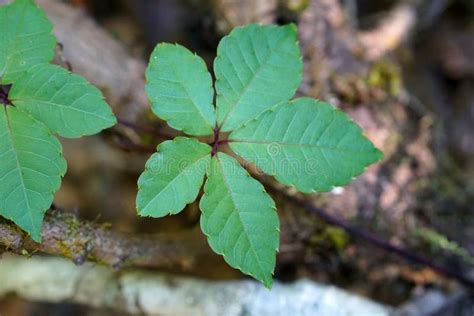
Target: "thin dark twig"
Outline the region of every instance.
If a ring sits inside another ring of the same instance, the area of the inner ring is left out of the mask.
[[[307,201],[278,190],[281,193],[289,200],[296,205],[317,216],[329,224],[342,228],[353,237],[367,241],[384,250],[395,254],[406,260],[426,266],[441,274],[457,280],[467,286],[474,287],[474,279],[471,278],[457,271],[449,269],[448,267],[438,264],[420,255],[416,254],[410,250],[397,246],[375,234],[357,227],[346,221],[333,216],[324,210],[315,206]]]

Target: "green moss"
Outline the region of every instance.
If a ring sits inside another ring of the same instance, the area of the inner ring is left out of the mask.
[[[310,0],[287,0],[287,1],[286,5],[288,9],[296,13],[300,13],[307,9],[310,3]]]
[[[68,216],[64,218],[66,225],[67,223],[70,232],[75,231],[80,228],[80,224],[76,217],[72,216]]]
[[[313,246],[315,245],[319,248],[325,248],[332,251],[334,250],[338,252],[343,250],[347,245],[349,238],[347,234],[343,229],[333,226],[329,226],[324,223],[319,223],[315,224],[318,226],[323,226],[322,228],[317,230],[311,237],[310,241]]]
[[[433,250],[437,251],[441,250],[450,252],[462,258],[465,262],[470,264],[474,264],[474,257],[465,249],[461,246],[455,242],[450,240],[445,236],[431,229],[427,228],[421,228],[416,231],[417,237],[429,245]]]
[[[367,83],[369,87],[373,87],[381,89],[388,93],[391,96],[399,96],[402,90],[402,76],[399,67],[393,63],[386,61],[382,61],[375,64],[374,65],[368,75],[367,79]]]
[[[330,226],[325,229],[325,234],[330,241],[331,241],[335,248],[339,251],[343,250],[346,246],[348,242],[348,237],[347,233],[343,230],[339,228],[331,226]]]

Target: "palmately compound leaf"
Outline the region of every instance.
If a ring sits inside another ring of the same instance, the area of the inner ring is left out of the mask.
[[[66,171],[66,162],[63,157],[60,143],[47,129],[43,124],[37,121],[28,114],[10,106],[6,107],[0,103],[0,215],[11,220],[30,234],[35,241],[40,241],[42,222],[45,212],[50,206],[53,200],[53,194],[58,190],[62,177]]]
[[[217,112],[218,124],[223,132],[232,131],[278,103],[288,101],[295,93],[301,82],[303,65],[297,40],[295,25],[277,26],[273,25],[263,26],[252,24],[247,26],[235,28],[229,35],[223,38],[218,47],[214,68],[216,78],[217,104]]]
[[[260,183],[251,177],[239,164],[235,159],[223,153],[218,153],[212,160],[208,172],[208,178],[205,185],[205,192],[199,204],[202,212],[201,223],[201,228],[208,238],[209,244],[216,253],[223,255],[227,263],[234,267],[264,283],[266,287],[270,288],[272,284],[272,275],[275,267],[277,250],[279,246],[279,221],[274,202]]]
[[[265,113],[255,120],[230,134],[230,147],[241,157],[256,164],[264,172],[275,176],[277,180],[286,185],[292,185],[302,192],[322,192],[331,190],[335,186],[342,186],[347,184],[355,177],[363,172],[367,166],[381,159],[383,155],[368,139],[364,137],[361,130],[346,114],[326,103],[309,98],[301,98],[290,102],[284,103]]]
[[[284,184],[291,185],[304,192],[325,191],[348,183],[369,165],[382,158],[382,153],[363,135],[361,130],[348,116],[325,103],[308,98],[290,101],[301,81],[303,65],[297,41],[296,28],[293,24],[282,26],[254,24],[236,28],[220,42],[215,63],[216,114],[212,105],[213,92],[211,78],[203,61],[181,46],[160,43],[153,53],[147,73],[147,91],[154,112],[172,127],[192,135],[201,136],[215,134],[212,147],[187,138],[181,138],[163,143],[149,161],[145,171],[140,178],[137,207],[141,215],[159,217],[180,212],[186,205],[196,199],[205,175],[203,170],[207,167],[204,194],[200,202],[202,230],[206,235],[212,249],[223,256],[227,263],[260,281],[267,287],[271,287],[279,241],[279,221],[273,201],[258,181],[252,178],[236,159],[219,151],[221,145],[227,143],[235,152]],[[225,132],[231,132],[227,140],[219,139]],[[177,161],[186,161],[183,166]]]
[[[9,5],[0,7],[0,84],[7,84],[11,83],[25,71],[31,67],[38,64],[50,62],[54,56],[54,48],[56,44],[56,40],[52,33],[52,25],[47,18],[43,10],[36,6],[32,0],[17,0]]]
[[[9,5],[0,7],[0,68],[1,102],[7,104],[0,104],[0,215],[11,220],[31,235],[35,241],[41,241],[41,230],[44,213],[52,204],[54,193],[59,189],[61,178],[65,173],[67,168],[59,141],[51,135],[55,133],[70,138],[94,134],[116,123],[116,119],[99,90],[93,87],[82,78],[49,63],[53,59],[56,40],[52,33],[52,26],[45,14],[32,0],[15,0]]]
[[[193,202],[196,199],[203,182],[205,174],[210,162],[212,149],[209,145],[201,143],[194,139],[182,137],[178,137],[171,141],[165,141],[158,146],[158,152],[151,157],[147,163],[146,169],[138,181],[139,191],[137,198],[137,206],[139,214],[143,216],[160,217],[172,214],[176,214],[183,210],[186,204]]]
[[[68,138],[75,138],[85,135],[91,135],[116,124],[116,119],[111,109],[105,101],[101,92],[80,76],[72,74],[64,68],[48,64],[44,64],[33,67],[16,80],[9,94],[9,98],[16,107],[29,113],[36,119],[44,123],[52,132]]]
[[[167,121],[170,126],[191,135],[211,135],[216,124],[216,117],[213,104],[214,90],[212,84],[212,79],[203,60],[182,46],[164,43],[157,45],[151,56],[149,65],[146,71],[146,91],[152,105],[153,112],[162,119]]]

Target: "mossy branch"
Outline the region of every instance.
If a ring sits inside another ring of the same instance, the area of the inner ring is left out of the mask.
[[[42,232],[43,243],[39,244],[35,242],[10,221],[0,220],[0,245],[7,251],[19,254],[28,255],[37,252],[60,256],[72,259],[76,264],[80,265],[87,261],[91,261],[107,265],[117,269],[130,266],[139,267],[177,269],[187,270],[193,268],[195,261],[202,257],[210,254],[204,239],[196,238],[193,232],[175,234],[168,234],[143,235],[121,233],[110,230],[106,225],[88,221],[80,220],[74,215],[58,209],[50,209],[46,215]]]

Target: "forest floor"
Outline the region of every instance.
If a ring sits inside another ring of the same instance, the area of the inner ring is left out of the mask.
[[[84,11],[126,47],[131,57],[145,62],[154,44],[163,41],[178,42],[203,56],[211,69],[219,39],[235,24],[253,21],[298,23],[305,64],[305,81],[299,93],[328,100],[350,114],[364,129],[371,140],[384,151],[386,158],[380,165],[369,168],[365,174],[344,190],[304,197],[277,185],[269,178],[262,179],[275,197],[282,221],[282,246],[278,259],[276,278],[283,281],[293,281],[303,277],[335,285],[388,305],[398,306],[434,287],[447,292],[458,290],[457,281],[439,275],[427,266],[416,264],[366,240],[356,238],[340,227],[330,225],[289,201],[287,195],[302,197],[336,217],[346,220],[358,230],[372,232],[381,238],[461,274],[472,275],[474,266],[474,129],[474,10],[469,1],[424,1],[414,16],[408,16],[409,32],[396,46],[381,53],[369,50],[384,39],[369,31],[388,21],[387,14],[401,5],[398,1],[348,1],[342,18],[339,11],[326,7],[325,21],[319,25],[319,2],[328,6],[334,1],[315,1],[303,10],[272,1],[256,1],[264,8],[251,16],[243,1],[232,6],[225,1],[194,1],[70,0],[70,4]],[[135,150],[137,145],[154,148],[161,140],[154,137],[155,132],[164,134],[172,132],[161,122],[146,117],[139,123],[146,128],[144,133],[128,127],[110,135],[63,143],[70,168],[55,203],[65,209],[76,210],[81,218],[107,223],[115,230],[131,233],[170,233],[195,231],[199,223],[199,208],[193,204],[178,216],[157,220],[137,218],[135,211],[136,181],[150,153]],[[40,304],[27,305],[20,299],[0,300],[0,310],[52,313],[95,314],[85,308]],[[212,257],[212,264],[185,273],[217,280],[242,278],[239,273],[231,269],[218,257]],[[370,44],[361,59],[355,52],[360,44],[350,40],[354,34],[360,34],[359,39]],[[349,3],[357,3],[357,10],[353,12]]]

